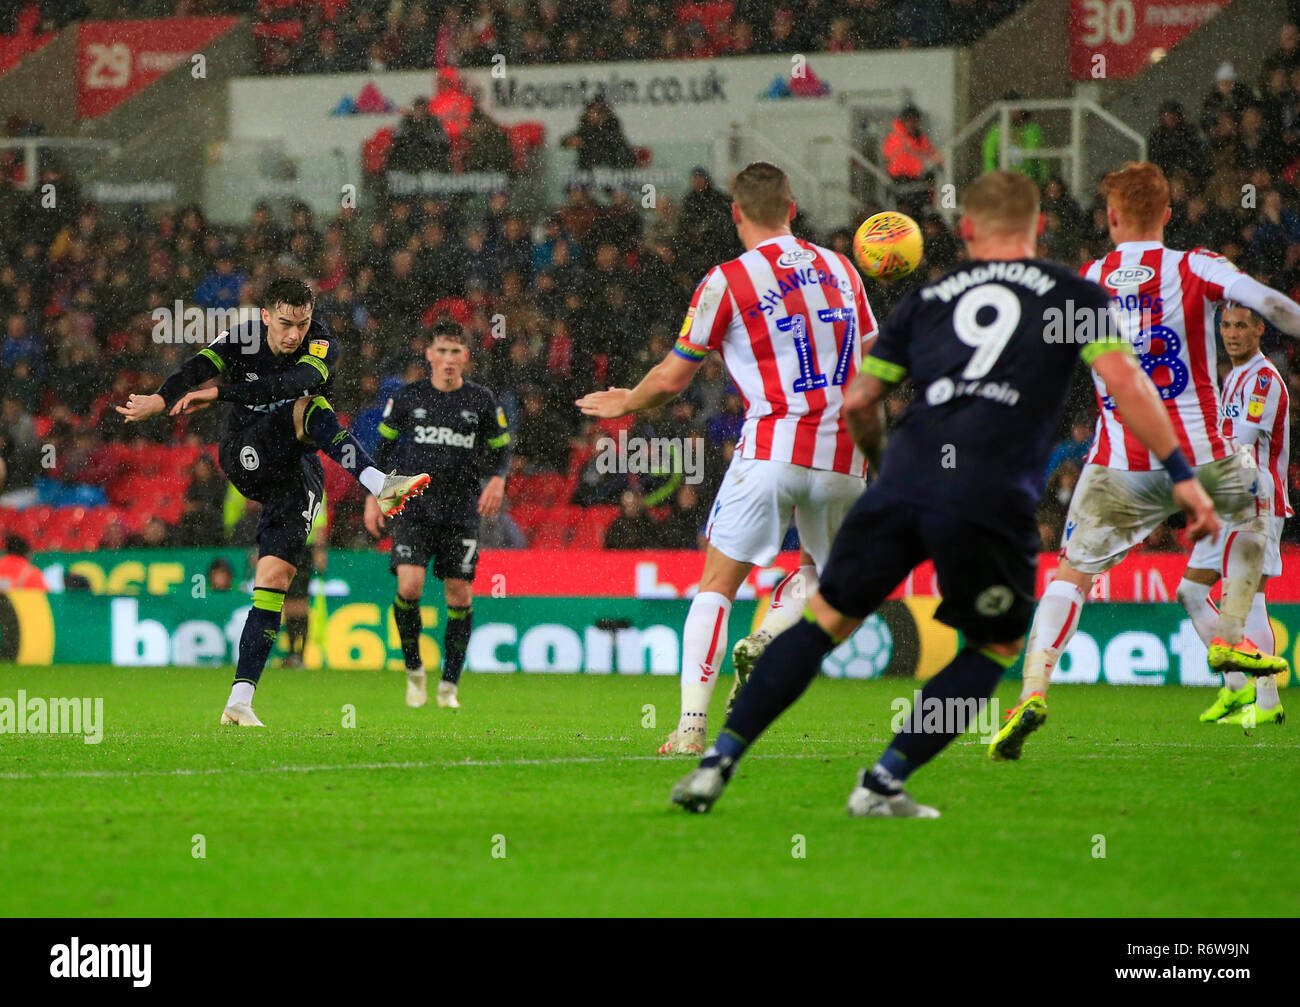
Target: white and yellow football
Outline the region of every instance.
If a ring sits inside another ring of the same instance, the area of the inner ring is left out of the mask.
[[[913,271],[920,262],[923,252],[923,239],[919,226],[910,216],[894,211],[885,211],[871,216],[861,224],[853,238],[853,255],[858,266],[865,275],[879,279],[886,279],[904,276]]]

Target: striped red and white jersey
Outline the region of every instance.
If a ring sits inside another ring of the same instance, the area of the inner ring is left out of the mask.
[[[1271,362],[1260,352],[1245,363],[1231,370],[1223,382],[1221,435],[1237,445],[1252,446],[1262,479],[1272,492],[1261,493],[1261,498],[1272,498],[1267,503],[1267,513],[1279,517],[1290,517],[1293,513],[1287,494],[1287,478],[1289,462],[1289,395],[1283,378]]]
[[[741,256],[710,269],[697,289],[673,351],[694,362],[716,349],[745,401],[747,415],[736,451],[743,458],[788,462],[812,468],[863,476],[866,462],[847,431],[842,414],[844,391],[859,369],[860,360],[876,337],[876,325],[858,272],[845,256],[788,235],[764,241]]]
[[[1228,297],[1228,289],[1243,275],[1224,258],[1201,248],[1189,252],[1170,250],[1158,242],[1125,242],[1103,258],[1086,263],[1079,273],[1102,286],[1110,296],[1110,305],[1122,336],[1131,342],[1144,371],[1152,378],[1164,402],[1186,458],[1194,467],[1228,455],[1232,449],[1219,432],[1219,395],[1217,386],[1215,306]],[[1159,461],[1124,427],[1101,378],[1093,373],[1100,412],[1094,439],[1087,461],[1122,470],[1142,471],[1159,469]]]

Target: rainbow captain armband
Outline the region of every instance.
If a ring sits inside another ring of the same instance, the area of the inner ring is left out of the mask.
[[[708,348],[699,346],[680,336],[673,345],[673,352],[693,363],[698,363],[705,359],[709,352]]]

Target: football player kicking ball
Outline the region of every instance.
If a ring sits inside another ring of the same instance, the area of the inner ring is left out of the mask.
[[[131,395],[127,405],[115,407],[131,423],[161,414],[182,415],[221,401],[232,403],[226,435],[219,447],[219,464],[239,493],[262,504],[252,604],[241,635],[236,676],[220,724],[263,727],[250,702],[279,632],[286,592],[305,553],[306,541],[323,499],[324,471],[317,450],[325,452],[374,495],[381,513],[397,513],[429,484],[429,475],[401,476],[382,473],[351,434],[340,425],[328,400],[341,354],[341,346],[320,321],[312,318],[314,294],[302,280],[280,279],[269,284],[260,318],[232,328],[193,356],[152,395]]]
[[[1218,515],[1234,526],[1233,545],[1225,554],[1222,600],[1209,648],[1209,663],[1214,670],[1269,675],[1287,668],[1286,660],[1264,652],[1245,630],[1264,566],[1268,519],[1257,507],[1260,473],[1251,448],[1238,449],[1220,434],[1214,308],[1227,299],[1256,310],[1283,331],[1300,338],[1300,304],[1244,275],[1220,257],[1202,251],[1178,252],[1163,246],[1163,230],[1171,215],[1168,184],[1158,165],[1134,162],[1103,179],[1109,231],[1116,250],[1080,269],[1082,276],[1101,285],[1109,296],[1121,335],[1133,344],[1143,368],[1153,378],[1178,436],[1181,459],[1189,468],[1161,469],[1157,460],[1116,413],[1104,374],[1093,373],[1100,410],[1095,438],[1066,517],[1064,557],[1040,601],[1031,630],[1020,698],[988,752],[995,761],[1019,758],[1026,738],[1047,719],[1045,696],[1053,670],[1077,628],[1082,606],[1095,577],[1116,565],[1178,508],[1170,483],[1185,471],[1193,471],[1215,502]]]
[[[745,253],[710,270],[698,287],[673,350],[633,388],[590,393],[576,402],[584,414],[610,419],[665,403],[685,389],[710,351],[717,350],[748,405],[742,434],[707,521],[707,555],[698,591],[691,603],[682,636],[681,718],[658,754],[701,754],[706,740],[708,708],[725,652],[729,615],[737,591],[755,565],[768,566],[776,556],[793,512],[807,562],[791,578],[790,592],[810,594],[836,528],[864,488],[864,459],[848,434],[841,413],[845,390],[876,330],[859,273],[843,255],[795,238],[789,229],[796,210],[787,175],[775,165],[756,161],[732,180],[732,216]],[[783,604],[768,612],[772,620],[736,648],[737,684],[767,635],[784,627],[799,610]]]
[[[1289,397],[1283,377],[1259,349],[1265,323],[1252,309],[1228,302],[1220,314],[1219,332],[1233,367],[1223,383],[1221,436],[1252,450],[1261,476],[1258,510],[1267,523],[1263,571],[1245,623],[1245,634],[1269,652],[1276,650],[1266,606],[1265,592],[1268,578],[1281,575],[1280,538],[1285,519],[1293,514],[1286,493],[1289,446]],[[1218,613],[1208,595],[1226,567],[1225,556],[1235,547],[1240,525],[1228,524],[1214,537],[1202,539],[1194,549],[1176,595],[1208,648],[1216,633]],[[1241,671],[1228,670],[1214,703],[1200,715],[1201,722],[1253,726],[1266,723],[1282,724],[1285,719],[1275,675],[1259,676],[1252,681]]]
[[[1020,652],[1032,612],[1039,544],[1035,516],[1045,469],[1077,359],[1101,373],[1135,436],[1175,471],[1173,493],[1195,537],[1218,530],[1212,502],[1180,457],[1177,436],[1150,380],[1142,373],[1127,342],[1089,328],[1089,342],[1050,341],[1044,326],[1053,311],[1076,306],[1104,318],[1108,302],[1102,290],[1059,265],[1032,258],[1042,225],[1037,187],[1023,174],[991,171],[973,183],[966,194],[959,230],[973,261],[905,297],[886,322],[844,405],[854,438],[879,474],[840,528],[804,619],[767,646],[719,736],[696,768],[673,788],[672,801],[693,812],[706,812],[723,792],[744,752],[810,684],[827,653],[854,631],[919,563],[934,560],[942,600],[935,617],[965,634],[965,648],[923,686],[920,704],[872,768],[862,770],[847,803],[850,816],[938,817],[939,811],[916,803],[902,788],[910,776],[961,734]],[[917,390],[888,444],[879,468],[884,398],[909,375]],[[956,714],[938,726],[926,711],[937,705]]]
[[[510,460],[510,434],[504,413],[491,391],[462,377],[469,355],[467,335],[456,321],[449,319],[436,323],[426,355],[431,367],[431,378],[406,384],[387,404],[378,430],[383,437],[376,454],[382,467],[396,451],[402,466],[429,471],[437,480],[393,527],[390,565],[398,580],[393,612],[403,652],[407,678],[406,705],[416,708],[427,704],[427,675],[418,649],[422,628],[420,606],[428,565],[432,560],[434,576],[443,581],[447,615],[443,644],[443,669],[436,693],[438,707],[459,709],[458,686],[472,629],[472,584],[477,566],[480,517],[491,517],[500,512]],[[383,513],[375,501],[366,499],[365,521],[368,532],[379,538],[384,527]]]

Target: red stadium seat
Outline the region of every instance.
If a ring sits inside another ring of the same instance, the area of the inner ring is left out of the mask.
[[[441,315],[449,315],[463,326],[468,326],[472,317],[472,310],[469,303],[465,298],[453,297],[447,297],[436,302],[421,315],[421,323],[424,328],[430,329]]]
[[[254,39],[259,43],[263,44],[276,40],[295,45],[300,41],[303,31],[302,21],[288,20],[273,23],[263,22],[256,24],[253,29]]]
[[[575,526],[567,547],[573,550],[598,550],[603,548],[604,537],[609,527],[619,514],[619,507],[611,505],[598,505],[581,508],[581,515]]]

